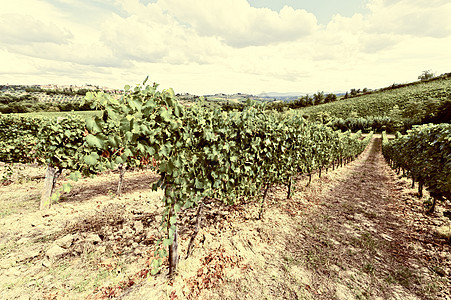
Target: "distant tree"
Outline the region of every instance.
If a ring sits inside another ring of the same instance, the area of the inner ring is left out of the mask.
[[[308,101],[306,100],[308,100],[306,96],[302,97],[299,99],[299,102],[302,107],[306,107],[308,105]]]
[[[367,93],[368,91],[368,89],[367,88],[363,88],[362,93]]]
[[[336,101],[337,97],[335,94],[331,93],[327,94],[324,100],[324,103],[328,103],[331,102]]]
[[[347,99],[349,96],[348,92],[346,92],[344,96],[344,99]]]
[[[299,108],[307,106],[307,102],[305,97],[303,96],[302,95],[299,99],[294,101],[294,106],[295,108]]]
[[[41,88],[40,87],[32,86],[28,86],[30,87],[26,87],[25,90],[25,91],[29,93],[36,92],[42,92]]]
[[[358,94],[358,90],[354,89],[351,89],[350,92],[351,96],[356,96]]]
[[[323,103],[325,98],[324,93],[325,92],[320,92],[318,91],[317,93],[313,95],[314,103],[314,105],[322,104]]]
[[[435,78],[435,73],[434,73],[430,70],[426,70],[424,71],[423,71],[421,75],[418,76],[418,79],[422,81],[426,81],[433,78],[434,76]]]
[[[305,96],[304,97],[306,104],[306,106],[314,105],[314,98],[309,96],[308,94]]]
[[[78,90],[77,90],[76,94],[83,96],[85,96],[88,91],[87,89],[80,89]]]

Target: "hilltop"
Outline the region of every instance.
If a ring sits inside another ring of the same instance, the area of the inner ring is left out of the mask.
[[[299,108],[306,118],[328,124],[336,129],[357,131],[361,130],[365,131],[374,130],[379,132],[385,130],[391,132],[399,131],[404,132],[414,125],[429,123],[449,123],[451,119],[451,73],[426,81],[422,81],[385,88],[346,99],[342,98],[333,102]]]
[[[328,103],[304,108],[301,110],[307,115],[314,116],[320,113],[327,113],[331,116],[335,117],[346,118],[350,116],[364,117],[388,116],[396,105],[401,112],[412,113],[415,108],[417,109],[416,113],[421,113],[421,108],[429,102],[442,102],[451,100],[451,73],[447,76],[441,77],[428,81],[422,81],[380,89],[370,93],[360,95],[346,99],[342,99],[332,103]]]

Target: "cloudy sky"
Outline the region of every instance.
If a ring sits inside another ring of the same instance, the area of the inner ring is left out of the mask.
[[[438,74],[451,71],[451,0],[235,0],[16,0],[12,1],[2,0],[0,12],[0,84],[82,84],[86,83],[117,88],[142,82],[147,75],[164,88],[173,87],[176,93],[208,94],[220,92],[229,93],[237,92],[258,94],[266,92],[289,92],[344,91],[354,88],[377,88],[416,80],[423,70],[429,69]]]

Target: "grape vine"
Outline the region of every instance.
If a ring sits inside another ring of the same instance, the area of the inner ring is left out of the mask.
[[[451,124],[429,124],[416,126],[405,135],[398,134],[395,139],[389,141],[384,133],[383,140],[383,154],[392,168],[405,171],[403,172],[413,179],[413,183],[418,182],[418,187],[419,195],[422,195],[423,186],[426,186],[433,200],[430,212],[434,211],[436,200],[451,199]]]

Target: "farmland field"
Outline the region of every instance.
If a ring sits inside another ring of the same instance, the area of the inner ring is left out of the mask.
[[[29,117],[41,117],[39,116],[45,117],[49,117],[51,118],[64,116],[69,114],[70,115],[77,115],[85,118],[88,117],[97,116],[101,116],[102,112],[100,111],[74,111],[70,112],[44,112],[26,113],[22,113],[10,114],[13,115]]]
[[[1,294],[4,299],[22,298],[27,294],[32,299],[55,298],[79,299],[86,297],[90,299],[113,296],[128,299],[147,297],[154,299],[180,298],[241,299],[269,298],[284,299],[302,298],[313,299],[323,298],[353,299],[373,297],[410,299],[419,298],[450,298],[450,247],[445,238],[451,222],[441,215],[445,207],[440,205],[434,215],[424,215],[421,203],[407,181],[388,168],[380,153],[380,138],[375,138],[365,152],[356,160],[343,168],[330,171],[305,188],[307,177],[297,177],[292,199],[286,200],[284,188],[276,185],[269,191],[267,211],[263,220],[257,220],[259,206],[256,202],[226,207],[207,201],[192,255],[185,260],[187,244],[196,222],[194,208],[187,210],[180,222],[181,259],[176,277],[168,283],[165,270],[148,280],[143,279],[149,270],[149,262],[158,232],[158,217],[161,213],[161,192],[152,192],[149,185],[158,178],[152,171],[138,171],[127,174],[124,194],[118,198],[114,194],[118,174],[109,172],[92,179],[87,178],[77,183],[73,190],[48,211],[38,211],[42,169],[16,165],[12,184],[0,187],[1,215]]]

